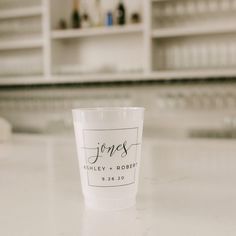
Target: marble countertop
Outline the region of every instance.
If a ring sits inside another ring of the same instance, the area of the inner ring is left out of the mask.
[[[136,207],[120,211],[104,212],[86,209],[83,203],[75,146],[73,137],[57,137],[29,135],[14,135],[9,143],[0,143],[0,235],[9,236],[118,236],[193,236],[236,236],[236,141],[184,139],[179,140],[144,138],[143,147],[142,163],[139,189]]]

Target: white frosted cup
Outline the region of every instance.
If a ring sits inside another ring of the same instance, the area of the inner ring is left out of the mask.
[[[140,162],[143,124],[144,116],[144,108],[138,107],[114,107],[110,108],[95,108],[73,109],[73,118],[80,173],[82,189],[86,206],[96,209],[105,210],[115,210],[127,208],[135,205],[138,186],[138,181]]]

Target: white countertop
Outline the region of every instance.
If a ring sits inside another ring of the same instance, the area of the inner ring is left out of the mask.
[[[148,138],[144,138],[139,192],[136,206],[127,210],[107,212],[94,211],[85,208],[81,192],[80,181],[74,142],[73,138],[58,138],[46,136],[20,135],[14,135],[12,141],[8,143],[0,144],[0,236],[7,236],[121,236],[174,236],[219,236],[236,236],[236,141],[178,140],[155,140]]]

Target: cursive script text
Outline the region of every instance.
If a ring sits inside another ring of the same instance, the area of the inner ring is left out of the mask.
[[[95,164],[98,160],[100,158],[104,156],[102,155],[109,155],[107,156],[112,157],[117,153],[119,153],[120,157],[124,158],[125,157],[127,156],[130,149],[134,146],[140,145],[140,143],[128,144],[127,140],[126,142],[125,140],[124,142],[117,145],[108,145],[105,143],[100,144],[100,143],[95,147],[84,147],[82,148],[86,150],[90,150],[94,151],[94,155],[90,155],[88,158],[88,162],[91,164]]]

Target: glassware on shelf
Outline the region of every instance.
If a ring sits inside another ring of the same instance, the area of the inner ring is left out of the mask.
[[[213,0],[208,0],[207,3],[208,11],[211,13],[215,13],[219,11],[219,6],[218,2],[214,0],[212,1]]]
[[[196,1],[196,11],[198,15],[201,15],[207,13],[207,1],[203,0],[200,0]]]
[[[191,0],[187,1],[186,2],[186,6],[185,4],[186,8],[185,11],[187,16],[190,16],[191,17],[196,14],[195,1]]]
[[[181,27],[198,25],[201,26],[207,24],[211,24],[215,25],[223,19],[223,18],[231,22],[235,20],[235,14],[233,14],[236,9],[236,0],[186,0],[179,0],[177,1],[162,1],[158,2],[158,1],[153,4],[152,15],[156,22],[156,26],[160,28],[171,27]]]
[[[231,41],[233,42],[230,42],[228,46],[229,46],[229,53],[230,51],[229,59],[229,63],[231,67],[236,66],[236,43],[235,41]]]
[[[236,65],[236,42],[235,44],[236,32],[232,32],[225,34],[224,33],[215,35],[209,34],[198,36],[192,35],[194,36],[184,36],[186,35],[175,37],[157,38],[153,40],[154,48],[153,54],[154,56],[153,68],[160,70],[167,69],[165,70],[186,69],[217,69],[221,74],[220,69],[234,68]],[[155,46],[156,43],[159,46]]]
[[[15,0],[1,0],[0,3],[0,9],[6,9],[6,10],[10,9],[25,8],[23,7],[37,6],[41,4],[41,1],[39,0],[23,0],[19,1]]]
[[[224,1],[220,1],[220,10],[223,11],[229,11],[231,7],[231,1],[233,0],[222,0]]]
[[[232,5],[232,9],[235,10],[236,10],[236,0],[231,0],[233,1]]]
[[[42,70],[43,66],[42,57],[39,55],[29,55],[25,56],[18,52],[17,54],[1,55],[0,60],[0,75],[1,77],[6,76],[14,76],[33,75],[37,75],[42,74]]]
[[[210,60],[208,53],[208,48],[206,43],[202,43],[201,46],[201,65],[203,68],[207,68],[209,67],[208,62],[209,64],[209,58]]]
[[[0,33],[1,37],[0,41],[2,38],[2,37],[7,38],[8,36],[12,36],[16,35],[17,36],[22,35],[26,35],[28,38],[29,34],[41,33],[41,23],[40,18],[36,17],[32,17],[30,18],[14,19],[8,20],[4,20],[0,21]]]

